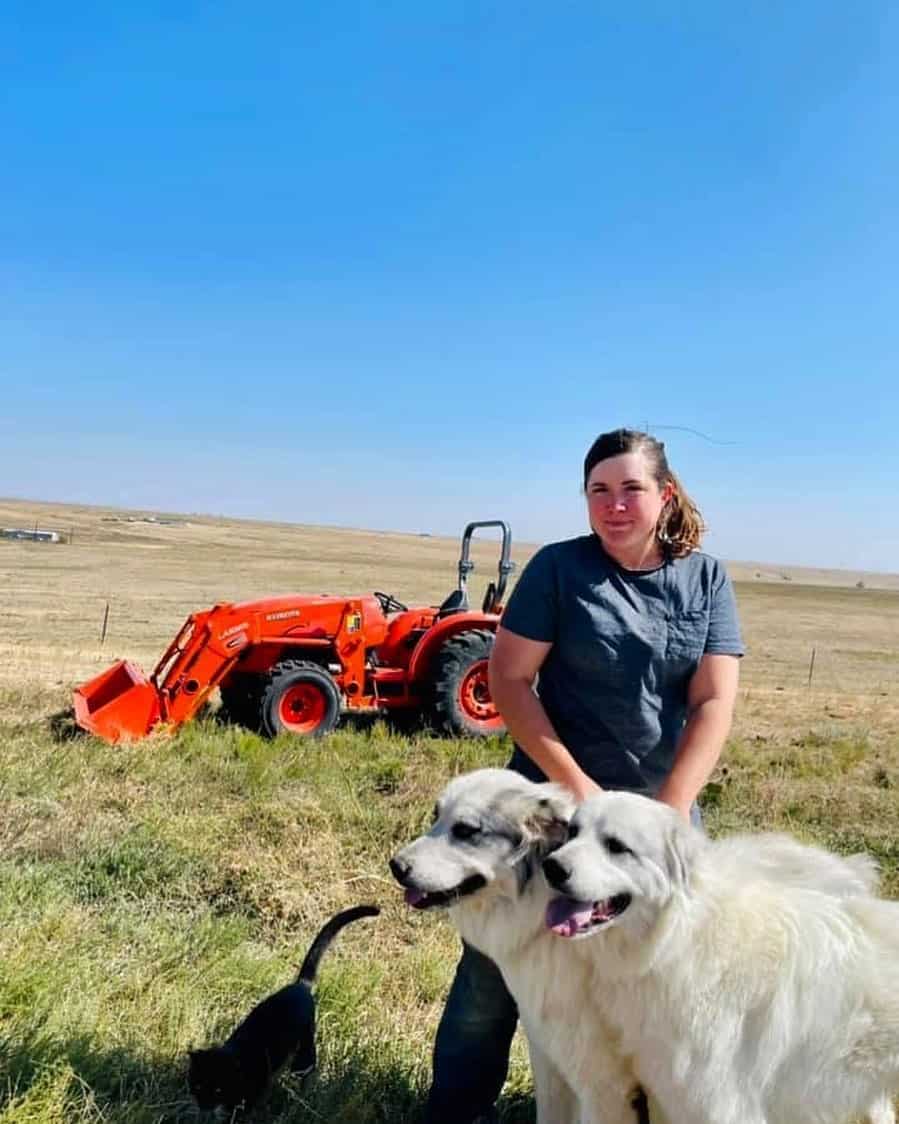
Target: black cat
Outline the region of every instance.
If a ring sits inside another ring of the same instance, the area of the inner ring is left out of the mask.
[[[189,1052],[188,1088],[201,1110],[209,1110],[220,1106],[232,1110],[238,1107],[251,1108],[266,1090],[275,1074],[289,1061],[291,1072],[304,1075],[315,1067],[315,1004],[312,987],[320,960],[339,931],[348,924],[362,917],[379,915],[380,909],[374,906],[362,905],[343,911],[326,923],[311,945],[295,982],[286,986],[257,1005],[221,1046]]]

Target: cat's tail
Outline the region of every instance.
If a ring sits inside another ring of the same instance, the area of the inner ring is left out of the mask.
[[[363,917],[374,916],[380,914],[380,909],[372,905],[362,905],[348,909],[337,914],[324,925],[310,947],[300,969],[298,980],[311,984],[314,980],[322,957],[341,929],[352,922]]]

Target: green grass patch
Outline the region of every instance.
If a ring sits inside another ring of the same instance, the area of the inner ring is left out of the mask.
[[[110,747],[89,738],[64,738],[44,723],[0,722],[0,1108],[0,1124],[68,1124],[91,1121],[144,1124],[197,1119],[183,1083],[186,1051],[222,1039],[256,1002],[292,977],[319,926],[338,909],[367,900],[381,904],[382,915],[342,932],[323,964],[318,988],[320,1071],[304,1084],[283,1078],[254,1118],[284,1121],[339,1120],[344,1124],[415,1124],[421,1115],[437,1021],[458,955],[459,943],[447,920],[405,910],[386,866],[389,855],[427,824],[436,792],[451,776],[475,767],[504,764],[511,748],[505,739],[470,742],[393,731],[385,722],[347,729],[321,741],[267,740],[208,720],[130,746]],[[703,800],[709,831],[784,828],[842,851],[866,849],[880,860],[888,892],[899,893],[898,811],[894,806],[899,750],[868,732],[819,725],[797,734],[734,741]],[[518,1040],[500,1114],[505,1124],[526,1124],[534,1119],[525,1051]]]

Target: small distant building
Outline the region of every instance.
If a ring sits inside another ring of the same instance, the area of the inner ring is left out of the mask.
[[[4,528],[0,530],[0,537],[14,540],[58,543],[62,540],[58,532],[47,530],[43,530],[19,528]]]

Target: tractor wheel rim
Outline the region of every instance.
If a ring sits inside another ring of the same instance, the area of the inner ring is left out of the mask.
[[[317,729],[324,721],[327,711],[326,699],[321,690],[312,684],[302,683],[287,688],[282,694],[278,704],[278,715],[282,726],[288,731],[298,733],[310,733]]]
[[[461,681],[459,691],[459,701],[461,709],[466,718],[484,728],[490,729],[502,727],[503,721],[490,695],[487,674],[487,659],[482,659],[471,665]]]

